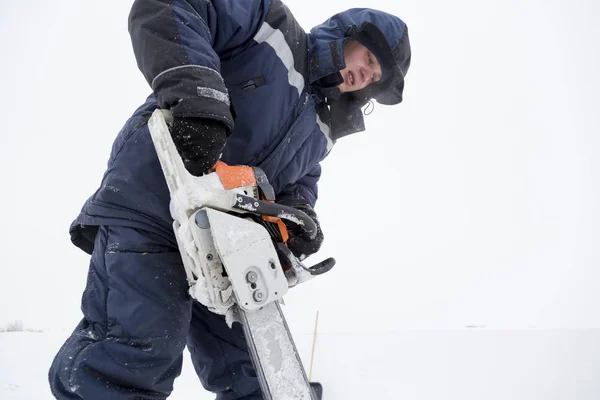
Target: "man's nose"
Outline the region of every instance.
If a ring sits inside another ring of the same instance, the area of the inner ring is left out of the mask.
[[[368,66],[363,66],[360,71],[361,73],[362,84],[363,83],[368,83],[373,73],[371,70],[372,69]]]

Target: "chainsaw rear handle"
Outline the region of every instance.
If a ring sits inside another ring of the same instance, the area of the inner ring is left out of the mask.
[[[317,226],[313,219],[303,212],[295,208],[289,206],[252,198],[248,196],[237,194],[235,203],[231,208],[243,212],[249,212],[258,215],[276,217],[293,223],[301,227],[309,236],[311,240],[315,238],[317,234]]]

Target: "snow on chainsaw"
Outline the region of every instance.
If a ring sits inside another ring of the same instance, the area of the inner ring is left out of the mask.
[[[242,323],[251,356],[266,400],[306,400],[318,398],[309,383],[279,303],[290,288],[328,271],[334,266],[335,260],[330,258],[310,268],[303,265],[286,246],[288,235],[283,219],[301,225],[310,234],[316,235],[316,226],[311,218],[299,210],[275,203],[275,195],[264,173],[258,168],[243,166],[229,166],[219,161],[212,172],[200,177],[193,176],[185,168],[172,140],[167,123],[173,118],[167,110],[155,110],[149,122],[149,128],[171,196],[170,211],[174,220],[173,227],[190,286],[189,294],[216,314],[225,315],[230,326],[235,322]]]

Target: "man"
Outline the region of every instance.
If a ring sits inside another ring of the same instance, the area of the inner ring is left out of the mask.
[[[115,140],[106,171],[99,189],[88,199],[70,230],[73,243],[92,255],[87,284],[81,303],[84,317],[58,353],[50,369],[49,381],[56,399],[164,399],[171,393],[174,379],[180,374],[183,348],[188,345],[195,369],[204,387],[222,400],[262,398],[240,326],[229,329],[222,318],[188,297],[186,277],[172,229],[168,190],[146,125],[151,114],[157,108],[169,109],[175,118],[169,130],[188,171],[194,175],[206,174],[219,158],[231,165],[259,166],[266,173],[280,203],[299,208],[319,223],[313,208],[317,199],[317,183],[321,170],[319,164],[340,137],[364,130],[361,108],[372,98],[386,106],[401,102],[404,78],[410,63],[410,47],[406,25],[397,17],[371,9],[352,9],[336,15],[306,34],[281,0],[136,0],[130,13],[129,28],[138,65],[154,92],[132,116]],[[293,232],[287,246],[300,258],[317,252],[324,238],[320,230],[316,238],[310,241],[300,232]]]

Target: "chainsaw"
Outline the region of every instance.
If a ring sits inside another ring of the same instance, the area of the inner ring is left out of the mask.
[[[173,228],[186,272],[190,296],[209,308],[212,312],[223,315],[230,327],[235,323],[241,323],[252,360],[265,400],[316,400],[317,396],[312,390],[280,305],[289,289],[328,271],[335,265],[335,259],[329,258],[311,267],[305,266],[286,245],[289,236],[284,221],[302,226],[303,230],[314,237],[318,231],[315,222],[302,211],[275,203],[275,193],[265,174],[260,168],[247,166],[231,166],[219,161],[208,174],[196,178],[186,170],[173,142],[168,126],[173,117],[167,110],[155,110],[148,123],[150,132],[171,195],[170,212],[173,219]]]

